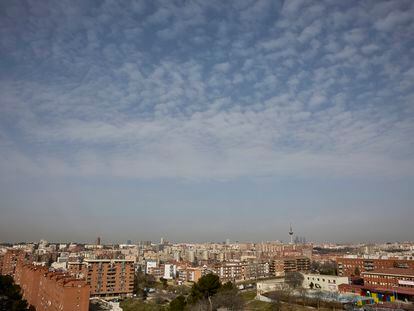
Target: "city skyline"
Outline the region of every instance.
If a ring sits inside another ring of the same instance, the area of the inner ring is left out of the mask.
[[[0,240],[13,242],[41,239],[83,241],[101,236],[110,241],[156,240],[162,235],[176,241],[217,241],[228,238],[234,241],[289,240],[288,232],[291,221],[295,232],[311,241],[351,242],[404,241],[414,239],[414,156],[414,1],[272,1],[129,1],[121,3],[106,1],[7,1],[0,2]]]

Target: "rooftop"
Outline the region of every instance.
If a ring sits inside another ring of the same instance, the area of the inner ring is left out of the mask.
[[[394,268],[386,268],[382,269],[377,269],[373,271],[367,272],[362,272],[363,275],[374,274],[383,274],[390,275],[409,276],[413,276],[414,278],[414,269]]]

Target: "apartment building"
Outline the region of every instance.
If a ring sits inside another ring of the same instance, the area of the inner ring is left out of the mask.
[[[178,280],[184,282],[196,282],[203,276],[204,270],[203,268],[197,267],[178,266],[177,268]]]
[[[219,277],[222,282],[241,280],[242,278],[242,270],[243,270],[241,262],[222,262],[224,263],[216,264],[214,267],[214,271]]]
[[[225,262],[214,265],[214,271],[220,278],[222,282],[241,280],[246,280],[264,278],[270,276],[270,271],[269,264],[266,262],[261,263],[253,262]]]
[[[276,276],[283,276],[289,272],[295,272],[299,271],[304,272],[309,271],[311,262],[309,258],[304,256],[299,256],[297,257],[277,258],[271,261],[270,268],[270,274]]]
[[[367,258],[355,257],[351,258],[345,257],[337,257],[336,261],[338,269],[338,275],[343,276],[352,276],[357,274],[361,274],[364,272],[368,272],[376,270],[395,268],[410,269],[414,269],[414,260],[410,260],[395,258]]]
[[[29,264],[24,264],[20,262],[16,265],[15,280],[16,284],[20,285],[23,297],[31,305],[38,311],[87,311],[89,308],[89,287],[84,280],[72,278],[69,274],[50,272],[46,267]]]
[[[249,263],[244,263],[242,266],[242,276],[243,280],[247,280],[264,278],[270,276],[270,266],[268,262],[253,262]]]
[[[25,257],[25,252],[21,250],[9,249],[5,254],[3,257],[1,274],[6,275],[14,276],[16,268],[17,265],[19,261],[23,262]]]
[[[91,289],[91,297],[104,297],[109,298],[114,297],[123,297],[132,296],[133,292],[134,278],[134,260],[116,259],[84,259],[83,264],[82,273]]]
[[[76,279],[61,273],[49,272],[42,275],[40,279],[38,292],[37,303],[35,307],[37,311],[89,311],[89,303],[90,289],[84,280]]]

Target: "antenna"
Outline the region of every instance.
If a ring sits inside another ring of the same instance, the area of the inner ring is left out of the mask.
[[[290,244],[293,244],[293,235],[294,233],[292,228],[292,224],[290,224],[290,228],[289,232],[290,238]]]

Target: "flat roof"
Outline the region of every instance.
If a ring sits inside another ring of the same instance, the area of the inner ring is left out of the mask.
[[[82,261],[87,262],[130,262],[134,263],[134,260],[130,259],[85,259]]]
[[[370,271],[362,272],[363,275],[372,274],[378,275],[379,274],[391,275],[406,276],[413,276],[414,278],[414,269],[396,268],[385,268],[383,269],[377,269],[373,271]]]

